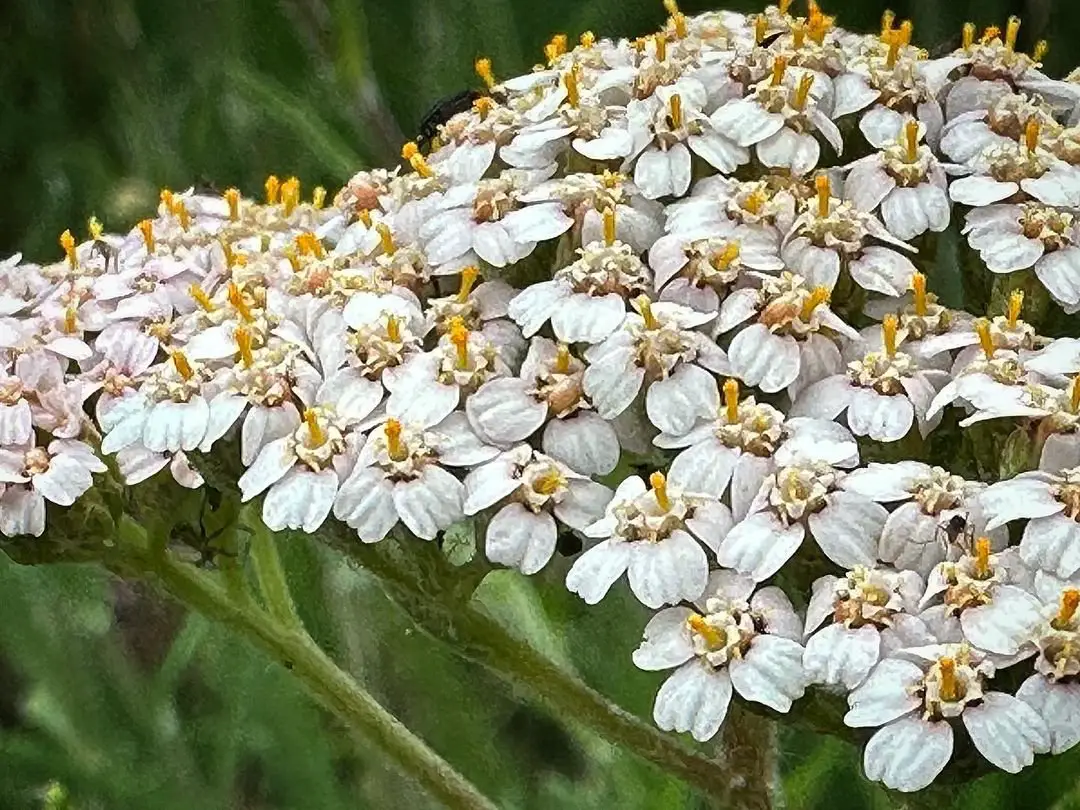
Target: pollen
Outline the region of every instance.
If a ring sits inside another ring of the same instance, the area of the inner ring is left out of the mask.
[[[296,236],[294,240],[300,255],[312,255],[319,259],[325,258],[325,250],[320,239],[313,232],[304,232]]]
[[[552,368],[555,374],[567,374],[570,370],[570,360],[571,358],[569,348],[566,343],[560,343],[557,348],[555,361]]]
[[[238,285],[233,282],[229,282],[227,289],[228,302],[233,306],[244,321],[250,323],[254,321],[254,317],[249,306]]]
[[[818,206],[818,217],[823,218],[828,217],[830,212],[831,194],[830,180],[827,174],[823,173],[815,176],[815,188],[817,196]]]
[[[464,304],[467,300],[479,275],[479,268],[475,266],[467,266],[461,270],[461,279],[457,299],[458,303]]]
[[[749,194],[741,204],[742,208],[752,214],[760,214],[765,204],[769,200],[765,191],[759,187]]]
[[[714,649],[720,649],[724,647],[726,639],[723,633],[709,623],[705,618],[698,614],[693,614],[687,619],[687,623],[691,630],[703,639],[708,647]]]
[[[311,443],[309,447],[319,447],[325,444],[327,440],[326,433],[319,421],[319,416],[317,411],[313,408],[306,408],[303,413],[303,419],[307,427]]]
[[[967,22],[963,25],[962,34],[962,47],[964,51],[970,51],[974,44],[976,28],[973,22]]]
[[[686,38],[688,34],[685,15],[681,13],[674,13],[671,17],[676,37],[680,39]]]
[[[728,378],[723,385],[723,391],[726,415],[726,420],[729,425],[738,423],[739,419],[738,411],[740,390],[738,381],[733,378]]]
[[[72,334],[76,332],[78,328],[77,319],[77,309],[73,306],[69,306],[65,309],[64,324],[64,332],[68,334]]]
[[[1074,414],[1080,413],[1080,373],[1072,379],[1070,390],[1070,401],[1071,409]]]
[[[370,209],[362,209],[357,212],[357,219],[370,229],[372,226],[372,221]]]
[[[191,298],[206,312],[212,312],[217,308],[209,296],[201,286],[193,283],[189,286],[188,291]]]
[[[159,195],[159,199],[162,206],[164,207],[165,211],[171,212],[173,210],[175,203],[175,196],[171,190],[167,188],[163,188]]]
[[[804,110],[808,100],[810,91],[814,82],[814,75],[807,71],[800,79],[799,83],[794,91],[791,103],[792,108],[799,111]]]
[[[267,205],[275,205],[278,203],[281,189],[281,184],[277,175],[269,175],[264,183],[265,197]]]
[[[283,209],[283,213],[286,217],[290,216],[299,204],[300,198],[300,180],[295,177],[291,177],[282,184],[280,191],[280,198]]]
[[[590,49],[594,47],[596,40],[595,34],[591,31],[585,31],[580,35],[579,40],[580,46],[585,49]]]
[[[155,250],[155,241],[152,220],[145,219],[139,222],[137,226],[143,237],[146,248],[148,254],[153,254]]]
[[[460,317],[454,317],[451,322],[448,334],[450,343],[456,348],[456,360],[458,368],[463,370],[469,368],[469,331]]]
[[[1004,43],[1006,50],[1010,51],[1014,51],[1021,22],[1020,18],[1016,16],[1011,16],[1008,20],[1006,28]]]
[[[578,83],[578,66],[575,64],[563,74],[563,81],[567,95],[567,101],[572,108],[577,108],[580,103],[580,91]]]
[[[482,96],[473,101],[473,109],[477,114],[481,121],[485,121],[495,105],[494,100],[489,96]]]
[[[182,231],[186,232],[190,229],[191,221],[190,214],[185,203],[181,200],[176,202],[173,211],[181,227]]]
[[[385,254],[392,255],[396,252],[397,248],[390,228],[385,222],[379,222],[375,227],[379,235],[382,249]]]
[[[831,297],[831,291],[822,285],[814,288],[804,302],[800,316],[803,321],[809,321],[812,317],[817,307],[830,301]]]
[[[1063,591],[1060,599],[1060,603],[1058,611],[1052,622],[1054,628],[1060,630],[1065,629],[1073,619],[1080,604],[1080,590],[1073,588],[1068,588]]]
[[[904,129],[905,145],[906,152],[905,156],[908,163],[915,163],[918,158],[918,147],[919,127],[918,120],[911,119],[906,122]]]
[[[178,350],[171,353],[171,358],[174,366],[178,374],[186,381],[191,380],[194,376],[194,371],[188,360],[182,351]]]
[[[792,2],[792,0],[778,0],[777,6],[778,10],[781,15],[786,15],[788,12]]]
[[[64,252],[70,267],[74,269],[77,267],[76,242],[74,237],[70,230],[66,230],[59,236],[59,243]]]
[[[1033,49],[1032,58],[1036,65],[1042,62],[1049,50],[1049,43],[1045,40],[1039,40],[1035,45]]]
[[[994,354],[995,349],[988,321],[984,319],[978,319],[974,325],[975,330],[986,359],[992,359]]]
[[[718,271],[722,272],[728,270],[732,263],[737,260],[740,255],[740,244],[736,241],[728,242],[723,251],[719,251],[713,254],[710,260],[711,266]]]
[[[312,205],[317,210],[321,210],[325,204],[327,193],[326,189],[321,186],[317,186],[313,189],[312,196]]]
[[[682,102],[681,95],[677,93],[671,95],[669,103],[670,111],[670,122],[673,130],[677,130],[681,128],[683,123]]]
[[[895,14],[891,9],[887,9],[882,13],[881,28],[881,38],[883,42],[888,42],[887,38],[893,29],[893,24],[895,20]]]
[[[899,326],[896,314],[888,314],[883,318],[882,327],[883,343],[886,354],[890,359],[895,356],[897,348],[898,326]]]
[[[992,573],[990,562],[991,545],[990,540],[986,537],[979,537],[975,544],[975,560],[974,567],[976,578],[981,580],[989,578]]]
[[[942,700],[949,702],[953,702],[957,700],[959,696],[958,691],[958,685],[955,670],[955,660],[951,657],[944,657],[939,660],[938,664],[940,672],[940,693]]]
[[[422,178],[430,178],[434,176],[434,172],[427,163],[415,142],[408,142],[403,146],[401,154],[404,159],[409,162],[412,169]]]
[[[602,182],[605,188],[612,189],[616,188],[625,180],[625,176],[623,174],[605,169],[601,177]]]
[[[758,14],[755,18],[754,26],[755,38],[755,44],[760,46],[764,40],[767,34],[767,29],[768,21],[764,14]]]
[[[655,330],[659,328],[660,324],[653,313],[651,307],[651,301],[647,295],[641,294],[634,301],[644,321],[644,325],[647,330]]]
[[[803,20],[800,18],[793,23],[792,26],[793,48],[796,50],[800,50],[804,45],[806,34],[806,26]]]
[[[650,474],[650,484],[653,490],[658,504],[661,510],[665,512],[669,511],[671,507],[671,503],[667,492],[666,479],[662,472],[657,471]]]
[[[912,275],[911,288],[913,292],[915,314],[920,317],[926,317],[928,310],[928,301],[926,283],[926,277],[922,272],[917,272]]]
[[[605,244],[610,247],[616,242],[616,217],[615,208],[608,206],[603,213],[603,229]]]
[[[239,354],[242,362],[245,368],[249,368],[254,364],[254,359],[252,351],[253,337],[251,331],[244,327],[240,327],[235,330],[234,337],[237,344]]]
[[[1041,128],[1040,121],[1033,115],[1026,123],[1024,136],[1026,149],[1030,153],[1034,153],[1038,145],[1040,136]]]
[[[485,84],[490,89],[495,87],[496,83],[492,69],[492,64],[490,59],[485,57],[477,59],[474,65],[475,71],[478,76]]]
[[[781,85],[783,81],[787,66],[787,59],[781,56],[777,56],[773,61],[770,85],[775,87]]]
[[[229,219],[234,222],[240,219],[239,213],[240,193],[238,189],[234,188],[229,188],[224,192],[223,196],[229,208]]]
[[[667,42],[665,33],[658,33],[653,36],[656,60],[661,62],[666,61],[667,56],[666,49]]]
[[[547,472],[537,477],[532,484],[532,489],[538,494],[545,496],[551,496],[558,492],[561,487],[565,485],[565,480],[558,470],[553,468]]]
[[[554,64],[560,57],[566,53],[568,45],[568,39],[566,34],[556,34],[544,47],[544,53],[549,65]]]
[[[95,216],[91,216],[88,221],[88,230],[91,240],[98,240],[102,238],[103,234],[103,226],[99,219]]]
[[[1010,329],[1015,329],[1019,320],[1022,311],[1024,300],[1024,292],[1018,289],[1011,291],[1007,311],[1007,323]]]
[[[386,330],[387,338],[390,342],[401,343],[400,321],[399,317],[391,314],[387,316]]]

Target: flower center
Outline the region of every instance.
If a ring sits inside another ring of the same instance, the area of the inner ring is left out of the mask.
[[[29,476],[33,476],[42,474],[48,470],[50,465],[50,460],[47,452],[44,448],[34,447],[27,451],[24,458],[24,464],[25,474]]]

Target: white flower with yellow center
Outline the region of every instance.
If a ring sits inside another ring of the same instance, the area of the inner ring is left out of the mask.
[[[954,745],[953,723],[960,718],[977,750],[993,765],[1012,774],[1033,763],[1035,754],[1048,752],[1052,742],[1046,721],[1027,704],[1009,694],[985,690],[986,680],[993,675],[994,666],[967,645],[929,645],[903,652],[904,657],[888,658],[880,663],[865,682],[847,697],[851,708],[845,717],[846,725],[857,728],[881,726],[866,745],[863,760],[866,777],[901,792],[914,792],[929,786],[951,759]]]
[[[479,276],[479,268],[467,265],[461,272],[459,288],[455,294],[443,297],[427,299],[424,333],[428,327],[433,328],[441,335],[446,334],[456,322],[460,321],[469,329],[481,332],[485,338],[494,345],[501,359],[509,366],[518,367],[528,346],[519,329],[508,317],[508,306],[519,291],[504,281],[496,279],[475,284]]]
[[[745,517],[727,535],[718,548],[718,559],[721,565],[753,576],[756,581],[762,581],[772,576],[795,554],[809,529],[821,550],[833,562],[846,568],[874,565],[879,536],[888,516],[886,508],[862,496],[839,489],[844,473],[827,463],[806,460],[797,456],[765,478]]]
[[[1007,147],[1023,140],[1030,124],[1051,135],[1061,128],[1055,120],[1052,108],[1036,96],[1010,93],[999,97],[981,108],[964,113],[951,119],[943,130],[940,145],[942,152],[951,160],[965,165],[992,147]]]
[[[791,410],[791,416],[805,416],[833,420],[846,411],[846,421],[853,434],[884,442],[898,441],[908,434],[917,419],[919,433],[924,437],[940,422],[940,414],[929,420],[926,415],[931,402],[938,392],[950,379],[947,372],[920,368],[912,357],[898,349],[898,318],[894,315],[887,315],[882,326],[883,350],[869,352],[860,360],[849,363],[847,373],[830,376],[810,385],[800,393]]]
[[[32,392],[19,376],[0,371],[0,447],[4,446],[28,443],[33,435],[33,418],[31,406],[28,397]]]
[[[588,365],[583,378],[584,391],[601,417],[610,420],[627,410],[645,386],[645,409],[650,421],[663,432],[681,434],[690,430],[699,418],[707,418],[716,412],[719,401],[718,387],[713,373],[728,373],[726,354],[708,337],[695,329],[715,317],[672,303],[652,303],[647,296],[639,296],[632,303],[636,311],[627,314],[621,328],[603,342],[590,348],[585,355]]]
[[[780,241],[794,221],[803,184],[796,179],[773,175],[763,180],[743,181],[714,174],[696,182],[690,196],[667,205],[667,230],[671,233],[698,234],[725,233],[738,226],[751,229],[759,234],[754,241]]]
[[[20,535],[41,536],[45,529],[46,501],[62,506],[70,506],[93,485],[92,473],[104,473],[108,468],[94,453],[91,447],[79,441],[55,439],[45,447],[36,447],[32,439],[26,444],[0,447],[0,532],[9,537]]]
[[[760,289],[736,289],[723,300],[715,328],[716,334],[724,334],[752,318],[754,322],[743,328],[732,338],[728,351],[731,373],[748,385],[771,394],[786,389],[793,399],[804,386],[842,370],[842,361],[839,349],[830,335],[836,334],[856,340],[859,334],[829,309],[830,291],[825,286],[809,287],[801,276],[785,272],[778,278],[754,274],[761,283]]]
[[[396,294],[381,295],[369,292],[359,292],[350,297],[341,315],[350,331],[346,334],[346,362],[369,379],[381,381],[384,371],[401,367],[412,356],[422,351],[423,336],[427,330],[422,311],[418,301]]]
[[[434,425],[421,422],[407,423],[391,417],[372,431],[361,449],[351,473],[343,482],[334,504],[334,516],[356,530],[361,542],[372,543],[382,540],[400,521],[415,536],[428,541],[463,518],[465,488],[460,480],[443,467],[469,467],[489,461],[499,455],[499,449],[485,444],[472,431],[464,414],[457,412]]]
[[[582,531],[601,517],[613,494],[610,489],[576,473],[566,466],[524,445],[519,445],[473,471],[465,479],[464,513],[470,516],[501,504],[487,524],[485,536],[485,553],[491,562],[517,568],[526,575],[534,574],[546,565],[555,551],[558,534],[556,520],[573,530]]]
[[[899,319],[898,339],[905,347],[905,351],[925,366],[947,369],[950,365],[950,357],[944,353],[978,343],[979,338],[973,327],[974,318],[965,312],[952,310],[938,303],[938,297],[927,290],[926,276],[919,271],[912,275],[911,290],[899,299],[881,299],[869,302],[865,308],[866,314],[882,321],[886,315],[895,313]],[[864,330],[861,334],[864,341],[876,348],[882,348],[874,338],[883,337],[882,333]],[[995,331],[992,324],[991,333]]]
[[[1080,468],[1069,468],[1055,474],[1039,472],[1023,473],[1012,479],[993,484],[979,495],[979,501],[988,519],[988,530],[1026,517],[1027,521],[1019,547],[1021,557],[1027,565],[1065,579],[1071,578],[1080,568]]]
[[[634,253],[633,249],[615,238],[616,225],[614,212],[610,209],[605,214],[605,240],[591,243],[578,251],[580,257],[571,264],[556,271],[552,280],[532,284],[517,294],[508,306],[508,314],[521,328],[526,337],[533,336],[549,319],[556,338],[565,343],[600,343],[618,329],[626,316],[626,302],[631,296],[648,292],[652,287],[651,273]]]
[[[916,573],[885,568],[856,567],[843,577],[824,576],[814,582],[806,615],[805,632],[808,636],[802,660],[809,682],[852,690],[863,682],[880,660],[899,648],[935,643],[935,639],[917,615],[924,582]],[[825,628],[818,629],[830,616],[832,620]]]
[[[694,600],[694,607],[671,607],[658,612],[645,627],[643,640],[632,656],[635,664],[645,671],[675,669],[658,691],[653,709],[655,723],[665,731],[689,732],[696,740],[704,742],[715,736],[726,717],[733,689],[744,699],[760,703],[778,712],[788,712],[793,702],[804,694],[806,683],[802,668],[799,619],[786,595],[776,586],[756,590],[752,579],[729,571],[714,572],[703,595]]]
[[[665,476],[657,472],[650,477],[651,490],[640,477],[630,476],[623,480],[607,507],[603,518],[585,529],[585,536],[602,539],[576,559],[567,576],[566,587],[589,604],[597,604],[616,581],[626,572],[632,593],[646,606],[656,608],[698,598],[705,589],[708,577],[708,560],[701,542],[714,550],[731,524],[730,510],[715,500],[688,495],[669,489]]]

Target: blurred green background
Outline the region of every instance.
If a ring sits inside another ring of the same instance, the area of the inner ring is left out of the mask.
[[[659,26],[665,14],[657,0],[7,0],[0,11],[0,255],[19,250],[38,260],[55,257],[57,233],[96,214],[112,229],[126,229],[155,203],[159,187],[239,187],[256,194],[270,171],[334,189],[359,167],[389,164],[436,100],[476,83],[471,64],[478,55],[490,56],[500,77],[528,70],[552,33],[639,34]],[[225,632],[146,590],[83,567],[19,568],[0,556],[0,810],[46,807],[170,810],[430,807],[428,801],[308,701],[286,672]],[[369,580],[327,551],[294,543],[287,550],[299,602],[317,639],[393,711],[505,808],[698,808],[703,798],[568,722],[537,712],[481,670],[460,663],[415,631]],[[621,587],[594,609],[563,592],[564,561],[533,581],[502,574],[485,585],[490,603],[549,654],[568,663],[624,707],[647,716],[660,676],[635,671],[629,659],[647,616]],[[1050,39],[1049,71],[1060,74],[1079,59],[1080,14],[1074,3],[911,0],[891,5],[900,18],[913,17],[918,43],[934,49],[957,35],[964,20],[1001,24],[1010,12],[1023,15],[1022,46]],[[785,732],[780,739],[788,807],[889,807],[895,804],[860,778],[858,750],[828,738]],[[1077,758],[1059,757],[1017,778],[992,777],[941,799],[941,806],[1044,807],[1076,780]],[[849,1],[825,7],[850,28],[875,29],[885,4]],[[712,6],[685,0],[688,14]],[[1058,807],[1080,806],[1068,795]]]

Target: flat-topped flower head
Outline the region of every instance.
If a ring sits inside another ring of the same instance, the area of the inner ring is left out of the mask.
[[[989,690],[987,681],[994,674],[994,666],[970,646],[950,644],[914,648],[901,657],[885,659],[861,686],[848,696],[850,708],[844,723],[855,728],[881,726],[865,747],[863,761],[867,777],[897,791],[912,792],[926,788],[944,769],[953,754],[953,721],[961,720],[977,750],[995,766],[1014,774],[1033,762],[1035,754],[1050,750],[1050,734],[1046,722],[1027,704],[1011,695]]]
[[[785,713],[804,692],[805,684],[801,663],[802,647],[798,641],[798,619],[787,597],[779,588],[769,587],[755,591],[754,581],[733,572],[723,571],[713,574],[704,593],[692,607],[673,607],[658,612],[644,629],[644,638],[633,655],[634,664],[647,671],[674,669],[656,695],[653,718],[661,729],[690,733],[699,741],[708,741],[719,731],[727,712],[733,689],[743,698]]]
[[[603,540],[579,556],[567,575],[566,587],[592,605],[601,600],[617,579],[627,572],[631,590],[642,603],[653,608],[698,598],[705,588],[708,576],[708,562],[702,542],[714,548],[731,524],[730,510],[715,500],[692,495],[670,488],[664,474],[657,472],[650,477],[650,488],[638,476],[630,476],[620,484],[602,519],[585,529],[585,535]]]
[[[810,682],[852,690],[863,682],[880,659],[902,647],[931,643],[935,640],[916,615],[923,586],[921,578],[915,572],[857,566],[843,577],[825,576],[815,581],[806,616],[805,633],[810,636],[805,643],[803,665]],[[826,627],[818,629],[827,619],[832,619]]]
[[[556,520],[573,530],[583,530],[601,517],[613,494],[607,487],[593,482],[562,464],[523,445],[519,445],[469,474],[465,481],[464,511],[468,516],[499,505],[487,526],[485,537],[485,553],[492,562],[514,567],[526,574],[533,574],[545,566],[555,551],[557,536]]]

